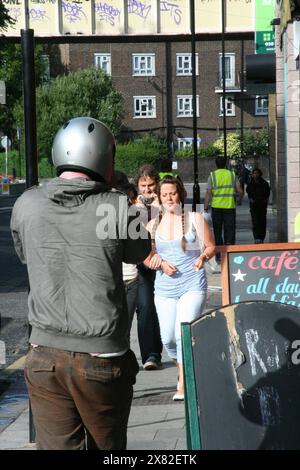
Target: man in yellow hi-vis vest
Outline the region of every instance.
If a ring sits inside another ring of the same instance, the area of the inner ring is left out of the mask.
[[[207,184],[207,189],[205,197],[204,210],[206,213],[211,203],[211,211],[213,227],[216,245],[231,245],[235,244],[236,218],[236,198],[238,205],[241,205],[243,196],[243,191],[241,186],[237,179],[235,172],[226,169],[226,159],[223,157],[216,157],[216,163],[217,169],[211,172]],[[217,253],[216,258],[218,263],[220,260],[220,253]]]

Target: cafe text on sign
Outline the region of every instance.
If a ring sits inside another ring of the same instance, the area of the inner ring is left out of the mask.
[[[276,302],[286,303],[300,308],[300,243],[288,243],[286,244],[276,244],[260,245],[259,249],[254,245],[237,246],[228,248],[223,261],[222,268],[223,304],[234,303],[251,300],[264,300]]]

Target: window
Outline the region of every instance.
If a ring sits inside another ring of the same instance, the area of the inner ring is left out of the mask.
[[[137,118],[156,118],[156,97],[154,96],[135,96],[133,97],[134,101],[134,117]]]
[[[107,73],[107,75],[111,75],[111,55],[109,54],[95,53],[94,56],[94,64],[96,68],[100,68],[101,69]]]
[[[48,83],[50,80],[50,59],[48,54],[42,54],[41,57],[41,59],[43,63],[43,68],[42,83]]]
[[[178,138],[177,141],[177,146],[178,150],[182,150],[188,147],[192,147],[193,145],[193,137],[187,137],[183,138]],[[199,150],[201,140],[199,136],[197,139],[197,147]]]
[[[192,54],[190,53],[177,53],[176,56],[176,75],[180,76],[185,75],[192,75]],[[197,53],[195,57],[195,61],[196,75],[198,75],[199,74],[198,69],[198,55]]]
[[[229,95],[225,97],[225,102],[226,116],[235,116],[235,110],[234,97],[230,95]],[[223,116],[223,98],[221,95],[220,100],[220,116]]]
[[[256,96],[255,103],[255,115],[268,115],[268,97],[266,96]]]
[[[177,117],[192,117],[193,115],[193,99],[192,95],[178,95],[177,98]],[[196,99],[196,113],[198,117],[199,115],[199,97],[197,94]]]
[[[133,54],[132,57],[133,76],[154,76],[155,74],[155,54],[146,54],[148,55],[140,54]]]
[[[225,83],[226,87],[231,87],[235,86],[235,54],[233,53],[229,53],[225,54]],[[219,54],[219,68],[220,86],[222,86],[222,54]]]

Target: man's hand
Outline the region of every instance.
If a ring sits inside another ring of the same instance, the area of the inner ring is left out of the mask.
[[[148,267],[151,269],[155,270],[160,269],[162,263],[162,259],[159,254],[154,254],[149,262]]]

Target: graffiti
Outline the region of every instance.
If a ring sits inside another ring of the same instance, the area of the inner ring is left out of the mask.
[[[47,18],[46,11],[44,10],[31,8],[29,11],[30,18],[34,21],[42,21],[46,19]]]
[[[160,6],[160,11],[163,12],[170,12],[170,16],[173,17],[175,23],[178,25],[181,23],[181,15],[182,11],[181,10],[177,4],[171,3],[168,1],[161,1]]]
[[[62,1],[62,9],[65,16],[68,19],[69,23],[75,23],[76,21],[80,21],[84,18],[81,17],[83,17],[87,18],[81,6],[76,3],[72,3],[72,4]]]
[[[18,20],[18,19],[21,15],[21,9],[16,7],[12,7],[14,8],[9,8],[9,14],[12,19],[16,21]]]
[[[115,25],[115,17],[119,17],[118,19],[120,19],[120,14],[121,13],[119,9],[105,3],[100,2],[95,4],[95,13],[98,18],[100,21],[104,21],[108,23],[113,26]]]
[[[56,4],[57,0],[31,0],[31,3],[36,4],[52,4],[52,5]]]
[[[145,19],[146,19],[151,9],[151,5],[146,5],[146,4],[139,1],[133,0],[128,0],[128,13],[137,15],[142,18]]]

